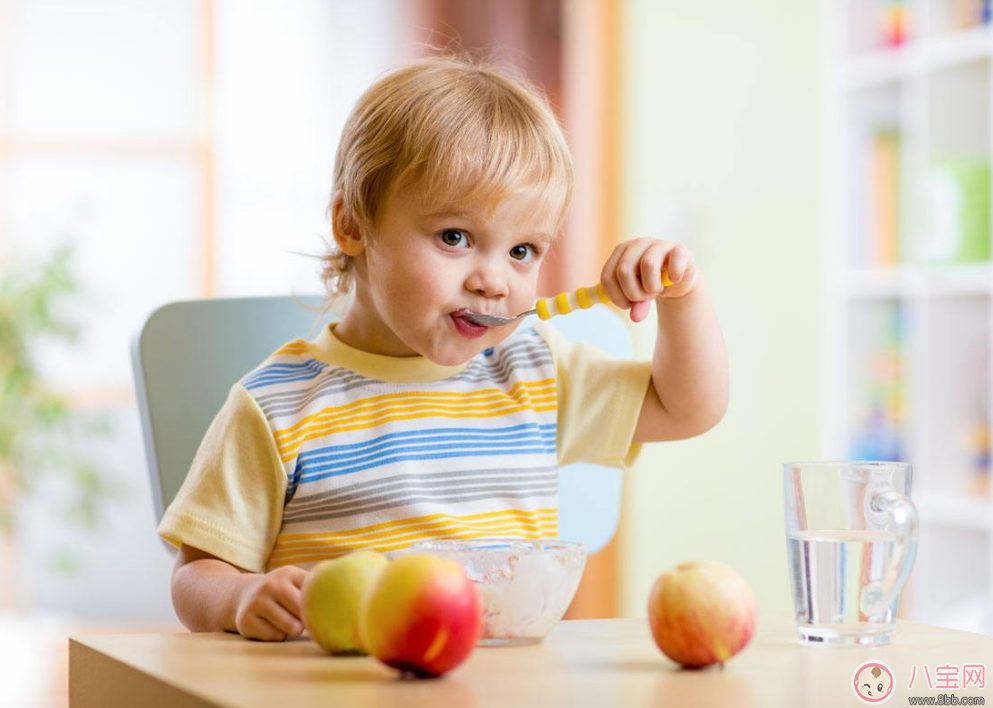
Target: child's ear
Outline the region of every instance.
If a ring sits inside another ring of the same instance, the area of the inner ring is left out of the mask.
[[[346,214],[340,194],[334,200],[332,212],[332,228],[335,241],[342,252],[353,257],[360,255],[365,250],[360,227]]]

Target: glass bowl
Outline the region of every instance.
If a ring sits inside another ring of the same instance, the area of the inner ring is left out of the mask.
[[[482,646],[521,645],[538,643],[547,635],[567,610],[578,587],[586,563],[586,551],[583,542],[552,540],[532,541],[496,538],[472,540],[442,540],[424,541],[413,544],[409,551],[428,553],[458,561],[465,569],[469,578],[475,582],[483,607],[483,630],[478,644]]]

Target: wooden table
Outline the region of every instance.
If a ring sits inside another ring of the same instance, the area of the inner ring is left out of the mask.
[[[378,706],[394,708],[441,706],[448,708],[499,706],[738,706],[861,706],[850,687],[855,669],[867,661],[882,661],[894,672],[896,688],[887,705],[907,705],[906,696],[980,696],[993,706],[993,687],[928,690],[923,667],[927,663],[933,682],[937,666],[983,663],[993,672],[993,637],[900,621],[893,643],[884,647],[852,647],[800,646],[790,618],[761,618],[752,644],[725,666],[698,671],[681,670],[663,656],[651,640],[646,620],[631,619],[563,621],[541,645],[515,648],[477,648],[467,661],[447,676],[437,680],[400,680],[398,674],[368,657],[331,657],[306,638],[279,644],[248,641],[231,634],[143,634],[76,637],[70,639],[70,704],[72,708],[162,707],[299,708],[310,706]],[[915,664],[917,677],[912,691],[906,690]]]

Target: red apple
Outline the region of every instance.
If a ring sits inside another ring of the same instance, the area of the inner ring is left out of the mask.
[[[473,582],[469,580],[462,566],[454,561],[424,554],[411,554],[396,558],[381,573],[364,599],[360,615],[360,634],[366,651],[387,665],[418,677],[434,677],[442,675],[459,665],[472,652],[481,630],[481,604]]]
[[[649,595],[648,608],[649,623],[655,642],[666,656],[685,667],[698,668],[725,662],[747,646],[754,633],[756,621],[756,605],[754,595],[747,581],[730,568],[714,562],[689,562],[663,574],[656,580]]]

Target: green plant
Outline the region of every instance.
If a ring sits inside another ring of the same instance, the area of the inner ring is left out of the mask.
[[[32,267],[9,260],[0,270],[0,534],[10,535],[15,530],[18,502],[36,488],[40,480],[46,477],[58,477],[67,484],[66,507],[59,517],[86,528],[95,528],[103,501],[114,495],[114,487],[105,473],[78,451],[79,440],[106,432],[109,426],[103,417],[74,411],[63,397],[48,388],[35,367],[36,346],[44,340],[55,339],[71,344],[78,339],[79,328],[64,315],[64,304],[78,295],[79,288],[72,270],[73,250],[64,245],[55,251],[49,260],[39,266]]]

